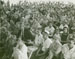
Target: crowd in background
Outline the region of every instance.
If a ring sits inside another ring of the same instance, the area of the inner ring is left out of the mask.
[[[26,2],[21,2],[21,1],[17,4],[13,5],[13,3],[10,7],[10,2],[5,3],[2,1],[0,1],[0,58],[3,59],[12,59],[13,47],[14,47],[18,44],[16,43],[19,39],[19,38],[24,41],[24,42],[28,48],[29,48],[27,52],[29,54],[27,54],[30,59],[56,59],[54,58],[59,59],[75,59],[75,5],[71,3],[67,4],[62,3],[58,2],[41,3],[35,3],[37,2],[33,3],[28,2],[24,1]],[[24,44],[20,44],[18,45],[22,45]],[[33,48],[35,49],[32,49]]]

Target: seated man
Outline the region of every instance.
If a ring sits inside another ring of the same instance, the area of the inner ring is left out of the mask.
[[[48,37],[48,33],[47,32],[43,32],[43,36],[44,42],[40,49],[37,51],[37,55],[39,58],[40,59],[44,59],[48,56],[48,52],[49,48],[52,43],[52,39],[49,39]]]

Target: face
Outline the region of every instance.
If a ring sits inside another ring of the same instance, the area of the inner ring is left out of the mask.
[[[36,31],[36,35],[37,34],[41,33],[41,29],[37,29]]]
[[[73,32],[73,36],[75,39],[75,32]]]
[[[56,30],[56,34],[59,34],[59,30]]]
[[[52,23],[50,23],[49,26],[50,28],[52,25]]]
[[[68,33],[68,29],[66,28],[64,28],[64,33]]]

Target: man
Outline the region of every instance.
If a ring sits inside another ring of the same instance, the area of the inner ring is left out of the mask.
[[[53,37],[53,36],[55,29],[52,24],[52,22],[49,22],[49,24],[45,29],[46,33],[47,31],[49,35],[49,37]]]
[[[44,40],[43,41],[43,36],[41,32],[42,32],[42,28],[41,25],[37,25],[39,26],[36,28],[36,34],[34,42],[35,46],[39,47],[39,45],[43,44]]]
[[[42,50],[45,51],[49,48],[53,41],[51,40],[53,39],[48,37],[48,32],[43,32],[44,43],[43,44]]]
[[[69,28],[67,24],[67,21],[62,21],[62,22],[59,27],[61,35],[63,32],[64,27],[66,27],[68,29]]]
[[[39,59],[44,59],[48,56],[48,52],[49,48],[52,43],[52,39],[48,38],[48,33],[47,32],[43,32],[43,36],[44,42],[41,47],[37,52],[37,57],[38,55]]]

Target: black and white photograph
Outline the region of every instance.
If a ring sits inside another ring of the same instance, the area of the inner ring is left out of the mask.
[[[0,59],[75,59],[75,0],[0,0]]]

